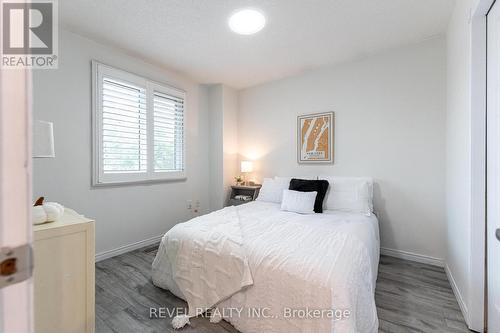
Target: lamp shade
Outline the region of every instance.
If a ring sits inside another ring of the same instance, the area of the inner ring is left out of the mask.
[[[244,173],[252,172],[253,170],[253,163],[250,161],[242,161],[241,164],[241,172]]]
[[[33,128],[33,158],[50,158],[55,157],[54,145],[53,130],[53,123],[44,121],[34,121]]]

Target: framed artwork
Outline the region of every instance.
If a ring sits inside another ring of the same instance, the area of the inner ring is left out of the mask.
[[[298,116],[297,121],[297,153],[298,163],[333,163],[334,114],[334,112],[327,112],[325,113],[321,113]]]

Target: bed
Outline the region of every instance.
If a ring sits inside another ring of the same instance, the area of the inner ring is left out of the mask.
[[[223,318],[245,333],[258,332],[378,332],[378,322],[374,296],[379,257],[379,232],[377,218],[372,214],[366,214],[325,210],[323,214],[298,214],[281,210],[278,203],[256,201],[240,206],[228,207],[177,225],[162,238],[152,269],[152,277],[155,285],[168,290],[188,302],[191,317],[204,311],[195,310],[199,305],[214,309],[213,321]]]

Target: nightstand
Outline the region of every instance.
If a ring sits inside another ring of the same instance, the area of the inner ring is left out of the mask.
[[[228,204],[230,206],[234,206],[239,205],[253,201],[257,198],[261,185],[234,185],[232,186],[231,187],[231,193],[230,198]],[[237,196],[247,196],[251,198],[248,200],[243,200],[237,199]]]

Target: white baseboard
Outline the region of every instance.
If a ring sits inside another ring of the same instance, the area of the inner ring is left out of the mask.
[[[468,309],[462,297],[460,290],[457,285],[449,268],[448,265],[445,265],[445,271],[452,288],[453,292],[461,310],[464,317],[466,323],[469,328],[470,326],[470,321]]]
[[[444,267],[444,260],[442,259],[432,257],[405,251],[387,248],[381,248],[380,250],[381,254],[393,257],[407,260],[422,263],[440,267]]]
[[[164,234],[157,236],[130,244],[96,254],[95,261],[97,262],[116,256],[124,253],[129,252],[142,247],[154,244],[160,241]]]

